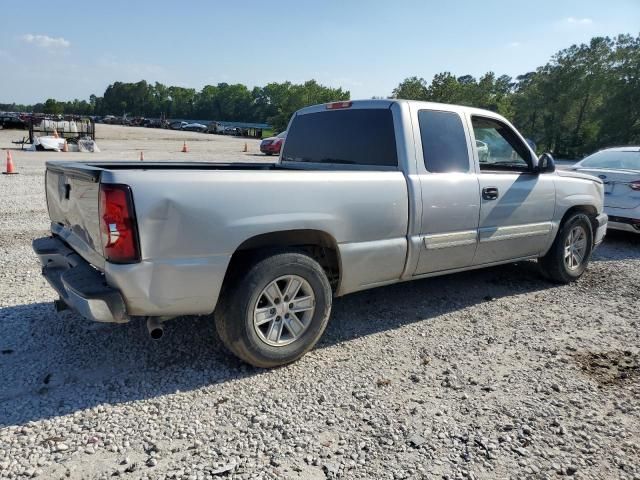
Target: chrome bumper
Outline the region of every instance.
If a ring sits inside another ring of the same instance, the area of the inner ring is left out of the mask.
[[[63,303],[87,319],[100,322],[125,323],[129,321],[124,300],[119,291],[107,285],[103,274],[93,267],[57,237],[46,237],[37,239],[32,242],[33,249],[38,256],[43,267],[42,272],[43,276],[59,295]]]
[[[608,218],[607,214],[603,213],[596,217],[598,223],[598,227],[595,233],[594,238],[594,248],[598,246],[603,240],[605,236],[608,222]]]

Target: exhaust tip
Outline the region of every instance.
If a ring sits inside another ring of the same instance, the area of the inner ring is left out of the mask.
[[[163,333],[164,333],[162,328],[155,328],[149,332],[152,339],[155,340],[159,340],[163,337]]]
[[[147,322],[147,327],[150,337],[154,340],[159,340],[163,337],[164,331],[161,321],[156,317],[148,317]]]

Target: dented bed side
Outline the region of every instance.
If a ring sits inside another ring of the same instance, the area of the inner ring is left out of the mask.
[[[289,170],[247,166],[197,167],[192,165],[169,168],[152,165],[130,167],[51,162],[47,164],[47,197],[52,233],[65,242],[82,258],[102,273],[107,284],[122,293],[129,315],[170,316],[190,314],[208,314],[214,310],[231,257],[242,243],[258,235],[296,230],[315,230],[332,237],[338,252],[341,274],[338,295],[362,289],[371,284],[388,282],[401,278],[406,261],[409,209],[406,179],[401,171],[345,171]],[[141,258],[139,263],[118,264],[105,261],[102,251],[99,217],[99,184],[125,184],[131,187],[137,223]]]
[[[104,271],[108,283],[122,292],[130,315],[162,315],[207,314],[214,310],[230,259],[238,247],[248,239],[266,233],[309,229],[323,232],[334,238],[339,251],[342,276],[338,294],[343,294],[363,288],[367,284],[399,279],[405,265],[407,250],[408,198],[406,181],[401,171],[214,170],[208,171],[170,170],[113,170],[102,171],[101,182],[131,185],[136,213],[142,259],[140,263],[120,265],[105,262]]]

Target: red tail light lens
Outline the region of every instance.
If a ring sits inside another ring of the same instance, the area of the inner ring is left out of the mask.
[[[343,101],[341,102],[337,102],[327,103],[326,105],[326,109],[330,110],[339,109],[349,108],[353,105],[351,101]]]
[[[99,213],[103,253],[106,260],[115,263],[134,263],[140,261],[137,230],[130,187],[126,185],[114,184],[100,184]]]

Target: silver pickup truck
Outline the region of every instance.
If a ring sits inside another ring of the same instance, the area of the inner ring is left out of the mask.
[[[340,101],[301,109],[292,117],[280,159],[274,163],[251,164],[87,162],[47,162],[46,189],[52,236],[32,242],[47,280],[59,294],[58,308],[70,307],[85,317],[99,322],[127,322],[132,317],[145,317],[152,337],[162,336],[162,321],[178,316],[214,314],[217,330],[224,344],[239,357],[255,366],[270,367],[296,360],[313,347],[325,329],[331,312],[332,297],[388,284],[527,259],[538,259],[544,273],[555,282],[570,282],[583,275],[592,251],[606,235],[607,216],[603,212],[603,184],[598,178],[556,169],[550,155],[537,156],[509,122],[493,112],[458,106],[398,100]]]

